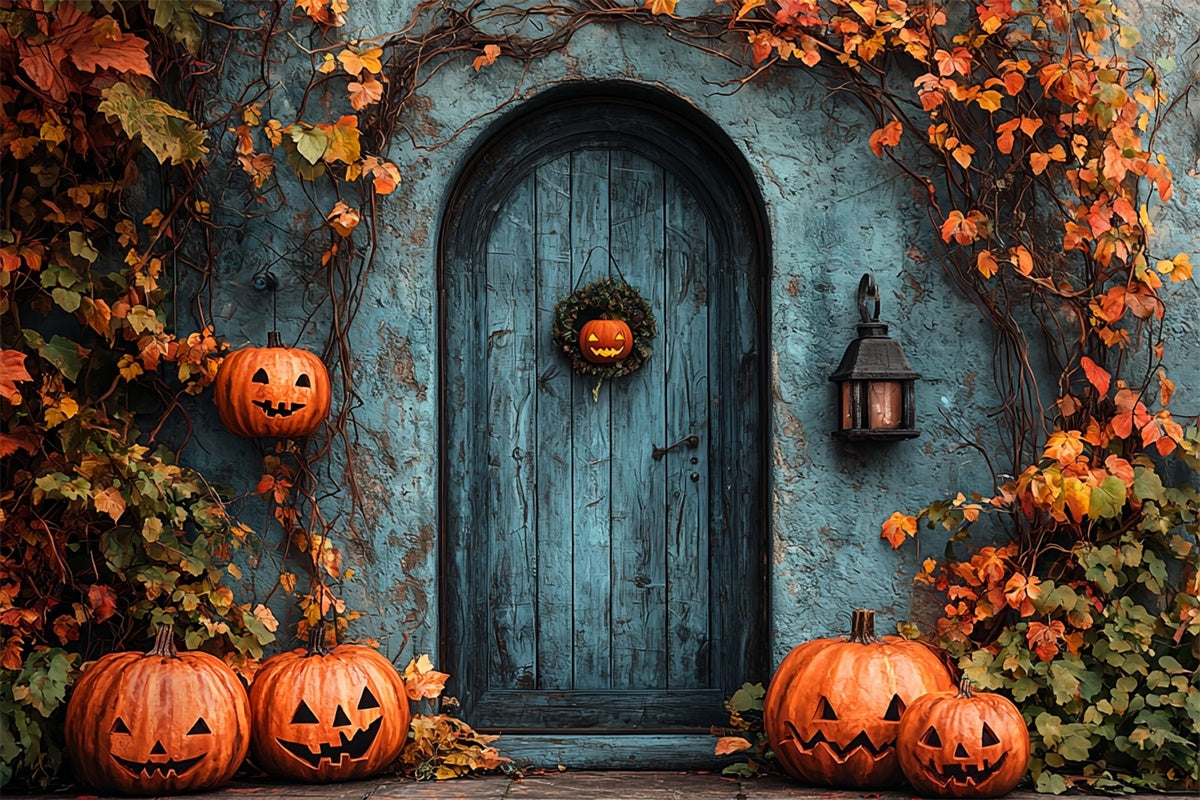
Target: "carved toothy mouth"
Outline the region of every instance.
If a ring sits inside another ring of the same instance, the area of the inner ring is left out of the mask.
[[[277,405],[273,405],[269,400],[256,400],[251,403],[262,410],[269,418],[280,417],[287,417],[303,408],[307,405],[303,403],[291,403],[289,404],[285,401],[280,401]]]
[[[112,756],[118,764],[135,777],[150,777],[156,775],[168,777],[170,773],[174,773],[176,777],[181,777],[197,765],[208,753],[204,753],[196,757],[179,760],[169,759],[165,761],[157,762],[150,761],[144,762],[138,762],[122,758],[115,755]]]
[[[802,738],[792,723],[787,721],[786,725],[791,735],[784,739],[785,743],[790,741],[801,753],[808,753],[812,751],[819,745],[824,745],[835,757],[839,762],[846,761],[856,750],[862,750],[868,753],[877,761],[894,752],[895,739],[889,740],[879,745],[875,744],[865,732],[861,732],[845,745],[829,740],[819,729],[808,741]]]
[[[590,349],[593,355],[600,357],[611,358],[618,356],[622,352],[623,348],[603,348],[591,347]]]
[[[320,766],[321,761],[328,760],[333,766],[338,764],[348,757],[351,761],[363,759],[378,735],[382,722],[382,717],[378,717],[366,728],[349,737],[343,732],[339,733],[340,744],[321,743],[315,752],[309,744],[287,741],[277,737],[277,741],[288,753],[315,769]]]
[[[1007,751],[992,765],[985,758],[982,766],[969,763],[951,763],[937,766],[931,758],[927,765],[927,771],[930,777],[943,788],[952,783],[962,785],[977,786],[993,776],[1007,760]]]

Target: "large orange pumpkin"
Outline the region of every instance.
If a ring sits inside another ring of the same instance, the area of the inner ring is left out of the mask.
[[[599,364],[621,362],[631,353],[633,345],[633,336],[629,325],[622,320],[610,319],[595,319],[587,322],[581,327],[579,343],[583,357],[590,362]]]
[[[958,692],[943,692],[928,694],[915,700],[903,715],[897,734],[897,751],[904,774],[919,793],[940,797],[999,797],[1011,791],[1025,775],[1030,759],[1030,737],[1022,714],[1010,700],[999,694],[972,691],[969,679],[963,678]]]
[[[227,355],[218,370],[214,383],[214,400],[223,424],[233,433],[246,437],[302,437],[313,433],[328,416],[331,402],[330,378],[323,362],[315,353],[299,348],[284,347],[278,331],[270,331],[266,348],[243,348]]]
[[[253,724],[252,751],[254,762],[268,773],[309,782],[340,781],[370,777],[396,760],[407,741],[410,715],[403,679],[387,658],[367,646],[342,644],[326,650],[323,629],[313,629],[308,646],[268,658],[256,674],[250,693]]]
[[[814,784],[854,787],[879,787],[900,784],[902,775],[895,749],[896,731],[905,708],[921,695],[954,687],[952,676],[940,658],[926,645],[898,637],[875,637],[874,610],[860,609],[853,611],[851,636],[813,640],[799,645],[786,656],[771,681],[764,702],[764,724],[771,746],[785,770],[791,775]]]
[[[166,795],[210,789],[229,780],[244,760],[250,740],[250,716],[247,695],[235,673],[221,660],[204,652],[176,652],[171,625],[160,626],[154,647],[148,653],[124,652],[103,656],[85,671],[75,687],[67,706],[66,743],[77,777],[98,789],[137,795]]]

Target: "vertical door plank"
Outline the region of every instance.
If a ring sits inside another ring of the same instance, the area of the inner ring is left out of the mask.
[[[602,387],[597,403],[591,397],[596,378],[576,375],[573,380],[572,457],[574,502],[573,531],[574,572],[573,645],[574,689],[599,689],[611,686],[610,636],[611,616],[610,489],[611,485],[610,384]],[[607,259],[602,249],[588,258],[595,244],[608,246],[609,216],[608,198],[609,158],[607,150],[583,150],[572,153],[571,236],[574,285],[582,286],[608,274]]]
[[[700,445],[696,450],[675,449],[666,455],[668,501],[667,522],[667,611],[669,670],[667,686],[672,689],[709,687],[711,683],[709,625],[709,452],[723,444],[713,439],[709,426],[710,392],[709,364],[710,332],[708,274],[718,266],[707,261],[716,254],[707,248],[707,221],[695,200],[683,184],[668,176],[666,199],[667,300],[664,307],[663,332],[667,370],[667,440],[674,442],[693,434],[700,437]],[[714,339],[720,347],[719,332]]]
[[[536,657],[534,616],[536,578],[535,503],[536,341],[535,319],[534,182],[532,174],[515,189],[492,228],[487,255],[486,315],[487,339],[487,488],[491,499],[490,616],[474,623],[489,627],[489,685],[494,688],[533,688]]]
[[[570,690],[573,680],[572,657],[573,548],[572,535],[572,370],[569,362],[553,345],[550,335],[556,301],[570,293],[573,276],[571,262],[571,155],[564,155],[536,169],[535,203],[537,216],[536,245],[537,277],[537,529],[537,689]]]
[[[637,373],[614,381],[611,391],[612,419],[612,671],[614,688],[665,687],[667,674],[666,647],[665,461],[651,459],[653,445],[666,446],[665,401],[666,364],[663,354],[664,337],[655,339],[652,355]],[[614,151],[610,156],[611,252],[620,274],[639,291],[659,319],[663,315],[665,284],[663,265],[663,169],[658,165],[629,151]]]

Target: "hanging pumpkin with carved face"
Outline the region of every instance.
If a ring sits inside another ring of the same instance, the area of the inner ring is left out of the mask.
[[[366,646],[342,644],[330,649],[325,648],[323,627],[311,630],[308,647],[267,658],[256,675],[250,691],[253,726],[252,752],[255,763],[270,774],[310,782],[342,781],[369,777],[395,761],[407,741],[410,716],[403,680],[392,664],[378,652]]]
[[[633,347],[633,337],[630,327],[623,320],[609,319],[596,319],[585,322],[580,331],[579,345],[584,358],[590,362],[599,364],[620,362],[629,355]]]
[[[903,772],[915,789],[924,795],[943,797],[999,797],[1011,791],[1025,775],[1030,759],[1030,736],[1021,712],[1010,700],[999,694],[972,691],[969,680],[963,678],[958,691],[928,694],[915,700],[903,716],[897,733],[897,750]]]
[[[223,424],[233,433],[246,437],[302,437],[313,433],[328,416],[331,402],[330,379],[325,365],[317,355],[304,349],[284,347],[277,331],[268,333],[268,346],[264,348],[243,348],[227,355],[218,370],[214,383],[214,400]]]
[[[147,653],[123,652],[103,656],[83,673],[68,702],[66,721],[66,745],[79,780],[99,789],[137,795],[169,795],[211,789],[229,780],[243,761],[250,741],[250,716],[247,695],[235,673],[218,658],[203,652],[178,652],[174,646],[172,625],[160,626],[154,648]]]
[[[905,708],[922,694],[953,688],[952,676],[939,657],[925,645],[898,637],[875,637],[873,610],[854,610],[850,638],[826,638],[803,643],[791,651],[774,674],[764,701],[764,724],[771,746],[787,773],[814,784],[855,787],[879,787],[900,784],[902,776],[895,748],[896,731]]]

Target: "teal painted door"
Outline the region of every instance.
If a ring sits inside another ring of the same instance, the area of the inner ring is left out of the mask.
[[[445,351],[443,625],[465,719],[476,727],[514,731],[697,731],[721,720],[724,693],[748,675],[762,632],[761,536],[761,423],[758,369],[760,318],[752,271],[734,269],[696,189],[672,169],[671,159],[644,148],[586,140],[545,152],[522,172],[506,171],[488,211],[465,222],[473,245],[454,248],[444,270]],[[549,339],[555,302],[577,287],[617,273],[639,290],[655,312],[660,330],[647,364],[632,376],[605,382],[594,400],[595,378],[576,375]],[[697,444],[654,452],[691,436]]]

